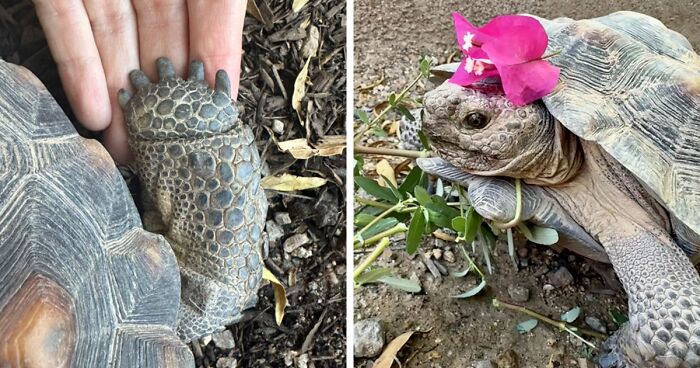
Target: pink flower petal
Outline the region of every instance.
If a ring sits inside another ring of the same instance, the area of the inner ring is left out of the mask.
[[[557,86],[560,71],[559,68],[552,66],[549,62],[542,60],[537,60],[516,65],[499,65],[498,67],[504,91],[508,99],[517,106],[522,106],[537,100],[549,94]]]
[[[452,15],[455,29],[456,36],[456,40],[459,47],[463,52],[467,52],[464,49],[464,38],[467,33],[470,33],[474,35],[473,43],[474,42],[479,45],[483,43],[482,34],[477,27],[473,26],[469,21],[458,13],[453,11]]]
[[[471,84],[489,77],[495,76],[499,74],[497,69],[488,69],[484,71],[481,75],[477,75],[474,73],[470,73],[465,70],[466,57],[464,58],[459,65],[456,71],[448,81],[451,83],[456,84],[462,86],[467,86]]]
[[[511,65],[527,62],[541,57],[547,48],[548,38],[546,33],[540,22],[530,16],[509,15],[496,17],[479,30],[488,36],[488,40],[484,42],[482,48],[496,64]]]

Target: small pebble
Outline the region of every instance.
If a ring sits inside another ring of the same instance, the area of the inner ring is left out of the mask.
[[[281,121],[277,119],[274,119],[272,125],[272,130],[275,134],[280,135],[284,133],[284,123]]]
[[[438,248],[434,248],[432,251],[432,258],[436,260],[440,260],[442,258],[443,254],[443,253],[442,249]]]
[[[284,241],[283,248],[286,253],[292,253],[296,249],[311,242],[311,240],[305,232],[301,234],[296,234],[291,236]]]
[[[559,288],[562,288],[571,284],[574,280],[573,276],[567,268],[562,266],[555,271],[549,274],[549,280],[552,285]]]
[[[516,354],[513,350],[508,350],[497,356],[496,363],[499,368],[519,368],[518,358]]]
[[[595,330],[604,334],[608,333],[607,332],[607,328],[603,324],[600,319],[597,318],[592,316],[587,316],[585,319],[585,323],[590,327]]]
[[[266,223],[266,233],[268,234],[268,238],[270,243],[275,244],[284,236],[284,231],[281,226],[276,223],[276,222],[272,220],[268,220]]]
[[[212,339],[214,343],[218,348],[223,349],[231,349],[235,348],[235,341],[231,331],[229,330],[222,330],[224,331],[217,332],[212,334]]]
[[[482,360],[475,362],[473,365],[474,368],[497,368],[497,367],[494,363],[489,360]]]
[[[226,357],[222,357],[217,360],[216,364],[216,368],[237,368],[237,360],[234,358]]]
[[[275,222],[281,226],[291,224],[291,219],[289,213],[285,212],[276,212],[274,216]]]
[[[385,340],[385,333],[381,325],[377,320],[371,319],[358,321],[354,324],[354,357],[365,357],[369,358],[374,357],[380,354],[384,346]]]
[[[513,301],[518,302],[527,302],[529,299],[530,293],[528,288],[521,286],[513,285],[509,285],[507,290],[510,297]]]
[[[545,284],[543,287],[543,291],[547,292],[551,291],[555,289],[553,285],[549,284]]]
[[[447,250],[443,252],[443,258],[446,262],[450,263],[454,263],[455,261],[455,257],[453,252],[449,250]]]

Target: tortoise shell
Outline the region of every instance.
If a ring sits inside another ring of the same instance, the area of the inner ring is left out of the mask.
[[[175,334],[180,295],[179,271],[173,252],[163,237],[143,231],[139,216],[125,184],[109,155],[98,142],[81,138],[41,82],[27,70],[0,60],[0,227],[0,366],[73,367],[130,367],[195,366],[191,353]]]
[[[559,53],[549,60],[561,69],[560,81],[555,90],[543,99],[549,111],[568,129],[583,139],[596,142],[638,178],[673,215],[696,233],[700,234],[700,137],[700,58],[683,36],[665,27],[660,21],[642,14],[631,12],[618,12],[599,18],[575,21],[567,18],[551,20],[539,19],[545,28],[549,37],[548,54]]]

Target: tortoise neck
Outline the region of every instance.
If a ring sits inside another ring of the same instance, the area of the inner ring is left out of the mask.
[[[538,148],[536,151],[532,151],[529,157],[523,157],[528,162],[521,162],[525,175],[523,178],[527,184],[550,186],[565,183],[569,181],[577,175],[581,168],[584,155],[579,139],[565,128],[549,114],[544,118],[552,121],[544,123],[553,125],[552,139]]]

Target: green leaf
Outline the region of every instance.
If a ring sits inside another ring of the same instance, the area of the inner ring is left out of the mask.
[[[398,203],[401,199],[394,194],[391,189],[384,187],[380,186],[376,181],[360,176],[354,176],[354,182],[369,194],[378,198],[386,200],[394,204]]]
[[[369,117],[366,111],[362,110],[363,109],[358,109],[356,112],[360,121],[366,124],[369,124],[370,122]]]
[[[565,322],[570,323],[574,322],[579,316],[581,311],[579,306],[574,308],[566,312],[561,315],[561,320]]]
[[[413,293],[417,293],[422,290],[420,285],[417,281],[394,277],[395,276],[384,276],[377,280],[397,289]]]
[[[424,206],[428,204],[432,203],[430,195],[427,191],[427,190],[419,186],[414,188],[414,195],[416,199],[419,203],[420,204]]]
[[[629,318],[624,314],[618,310],[617,309],[613,309],[609,311],[609,315],[610,315],[614,323],[615,323],[619,326],[623,325],[629,321]]]
[[[464,293],[452,296],[452,298],[468,298],[473,296],[479,293],[486,285],[486,281],[482,279],[481,283],[465,292]]]
[[[423,56],[420,61],[419,64],[419,68],[420,72],[423,77],[429,77],[430,75],[430,68],[431,64],[430,60]]]
[[[425,219],[424,208],[420,208],[415,211],[410,222],[406,239],[406,250],[409,254],[413,254],[417,250],[419,246],[426,226]]]
[[[366,239],[371,237],[382,232],[392,228],[399,222],[396,218],[390,217],[388,218],[384,218],[380,220],[362,233],[362,236]]]
[[[530,224],[529,226],[521,223],[517,225],[519,231],[525,235],[528,240],[534,243],[544,245],[552,245],[558,242],[558,233],[554,229],[542,227]]]
[[[359,227],[364,226],[365,226],[370,223],[370,222],[376,218],[376,216],[370,214],[364,213],[356,213],[354,217],[354,225]]]
[[[428,150],[430,149],[430,146],[429,141],[422,129],[418,131],[418,135],[421,143],[423,147],[423,149]],[[421,121],[423,121],[422,116],[421,117]]]
[[[403,194],[405,194],[413,191],[418,184],[423,173],[419,166],[415,166],[404,179],[404,180],[398,188],[398,191]]]
[[[397,106],[396,109],[399,113],[401,115],[405,117],[411,121],[415,121],[415,118],[407,108],[403,106]]]
[[[383,175],[380,175],[383,179],[386,186],[387,187],[391,190],[395,197],[402,199],[404,199],[403,196],[398,189],[393,183],[390,179]]]
[[[379,137],[386,137],[388,136],[387,132],[382,129],[378,127],[376,128],[374,128],[370,131],[374,136]]]
[[[353,175],[356,176],[360,176],[363,169],[364,163],[364,159],[361,155],[357,155],[354,157],[355,163],[353,170]]]
[[[395,93],[391,93],[388,99],[389,104],[393,107],[396,107],[397,99],[396,95]]]
[[[483,219],[474,209],[470,207],[467,212],[466,218],[465,218],[463,226],[460,228],[452,228],[456,231],[464,238],[465,243],[469,244],[474,241]]]
[[[361,286],[365,284],[371,283],[378,282],[380,278],[391,275],[391,268],[375,268],[366,271],[361,274],[354,280],[356,285]]]
[[[513,232],[512,228],[508,228],[506,231],[507,238],[508,252],[511,259],[516,269],[518,268],[518,266],[515,255],[515,249],[513,237]]]
[[[516,327],[516,329],[519,333],[524,334],[531,331],[532,330],[537,326],[538,322],[536,319],[530,319],[519,323]]]

